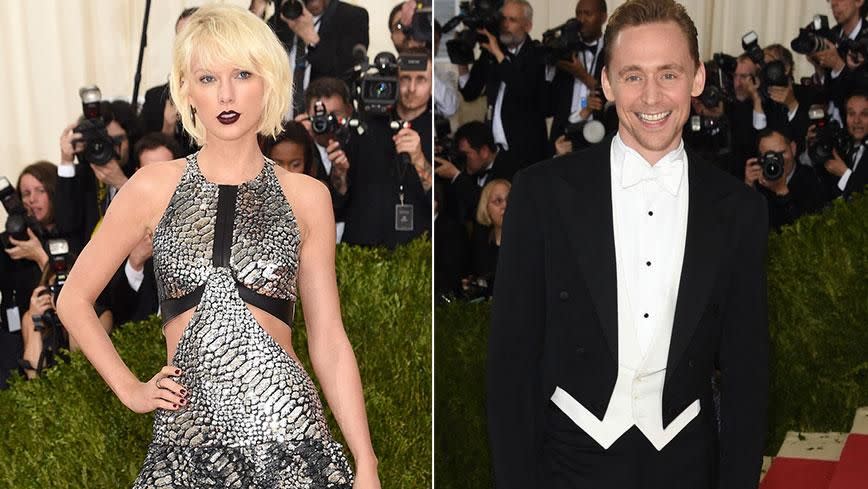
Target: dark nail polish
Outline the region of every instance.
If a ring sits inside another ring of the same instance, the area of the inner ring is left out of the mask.
[[[177,404],[173,404],[173,408],[177,409],[178,407],[178,405]]]
[[[178,369],[175,370],[175,375],[180,375],[181,371]]]
[[[186,399],[181,399],[180,402],[182,405],[185,404],[186,404]]]
[[[186,389],[181,389],[180,392],[182,395],[185,394],[186,394]]]

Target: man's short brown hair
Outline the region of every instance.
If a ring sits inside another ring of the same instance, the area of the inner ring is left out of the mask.
[[[607,64],[611,61],[612,47],[614,42],[618,35],[623,29],[653,23],[674,22],[682,31],[687,39],[691,56],[698,67],[701,63],[698,46],[698,34],[694,23],[683,6],[673,0],[629,0],[616,9],[608,19],[604,40],[604,58]]]

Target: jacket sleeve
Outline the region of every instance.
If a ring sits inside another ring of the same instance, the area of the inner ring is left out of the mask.
[[[547,401],[541,393],[541,359],[545,316],[545,250],[540,223],[542,215],[529,185],[529,179],[525,173],[519,173],[510,192],[510,201],[506,215],[497,269],[487,361],[487,406],[489,439],[496,487],[500,489],[541,487],[540,455],[542,450],[542,414]]]
[[[482,93],[488,77],[488,70],[491,69],[491,65],[494,61],[490,54],[484,52],[475,63],[471,67],[468,80],[464,87],[460,87],[459,90],[466,102],[471,102],[477,99]]]
[[[760,195],[753,193],[746,199],[744,215],[750,216],[742,227],[735,254],[736,260],[723,318],[719,361],[721,373],[721,399],[720,414],[721,420],[719,454],[719,489],[757,488],[766,433],[769,389],[769,340],[767,310],[766,262],[768,220],[766,206]]]

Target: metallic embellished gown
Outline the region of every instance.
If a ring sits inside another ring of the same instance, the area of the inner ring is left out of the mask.
[[[164,323],[187,310],[196,308],[178,343],[172,364],[183,372],[174,379],[187,388],[187,404],[177,411],[156,410],[152,441],[134,488],[174,489],[183,488],[351,488],[352,474],[340,445],[330,435],[316,389],[306,372],[260,325],[245,304],[255,305],[291,325],[294,308],[300,232],[269,159],[257,177],[238,186],[218,185],[207,181],[199,170],[195,154],[188,157],[184,173],[153,236],[153,260]]]

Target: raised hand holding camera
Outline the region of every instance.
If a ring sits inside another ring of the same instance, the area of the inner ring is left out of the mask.
[[[314,46],[320,43],[320,38],[315,26],[314,17],[301,0],[289,0],[281,10],[280,17],[294,33],[298,36],[309,46]],[[294,17],[298,7],[302,8],[300,14]]]
[[[28,226],[27,231],[28,239],[24,240],[18,240],[10,236],[9,241],[13,246],[5,250],[10,257],[14,260],[28,259],[38,264],[43,269],[48,262],[49,258],[44,249],[39,239]]]

